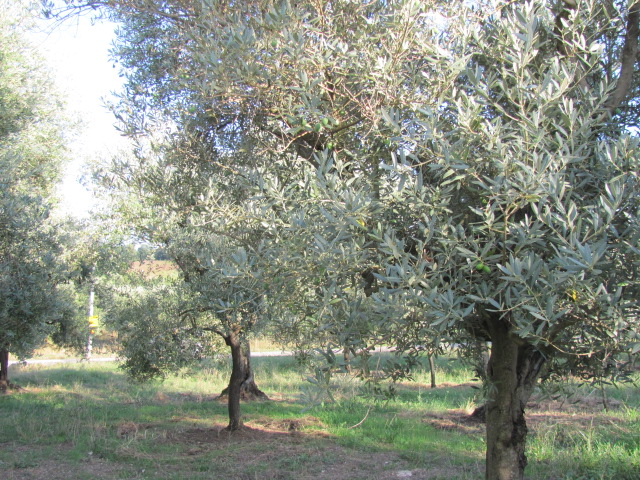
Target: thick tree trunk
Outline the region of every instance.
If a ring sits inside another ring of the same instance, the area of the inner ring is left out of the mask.
[[[9,387],[8,374],[9,350],[2,349],[0,352],[0,392],[4,392],[8,390]]]
[[[239,429],[241,425],[240,416],[240,400],[242,384],[246,375],[246,365],[243,359],[241,341],[237,333],[233,333],[224,339],[231,349],[232,357],[232,372],[229,384],[227,388],[228,402],[228,407],[229,423],[226,430],[235,431]]]
[[[226,429],[231,432],[237,430],[241,427],[240,414],[240,400],[268,400],[268,396],[258,388],[255,382],[252,368],[250,362],[250,352],[248,342],[243,342],[238,333],[235,332],[225,337],[225,342],[231,348],[232,364],[232,371],[230,381],[228,387],[224,389],[220,396],[228,396],[228,402],[229,424]]]
[[[242,379],[240,390],[240,398],[245,401],[262,400],[268,400],[268,396],[260,390],[255,381],[253,370],[251,364],[250,346],[248,341],[240,342],[240,348],[238,353],[242,370],[242,373],[238,373]],[[220,394],[221,398],[229,394],[229,387],[226,387]],[[233,359],[233,347],[232,349],[232,361]]]
[[[524,472],[527,462],[525,451],[527,429],[524,413],[525,408],[544,361],[542,354],[536,349],[515,335],[505,321],[495,319],[489,327],[492,341],[491,354],[488,366],[488,379],[492,391],[486,405],[486,434],[487,442],[486,465],[486,478],[490,480],[520,480],[524,478]]]

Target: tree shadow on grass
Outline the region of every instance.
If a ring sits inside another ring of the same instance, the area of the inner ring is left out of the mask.
[[[469,467],[457,466],[442,461],[427,468],[417,468],[408,460],[392,450],[382,448],[373,450],[346,448],[336,441],[336,436],[326,433],[326,426],[317,418],[312,416],[276,419],[264,416],[248,419],[240,430],[232,433],[225,431],[223,421],[208,427],[189,427],[188,422],[170,431],[164,431],[160,440],[158,433],[159,426],[140,426],[136,429],[130,428],[126,433],[130,438],[125,454],[133,458],[143,459],[150,465],[162,459],[166,464],[166,472],[173,471],[177,478],[186,478],[186,472],[195,472],[208,465],[215,469],[216,478],[243,479],[251,478],[305,480],[317,479],[328,480],[366,479],[379,480],[409,476],[413,479],[460,478],[477,478],[479,473],[475,466]],[[155,436],[150,448],[136,448],[130,437],[140,438],[142,442]],[[178,464],[182,476],[178,475],[176,468]]]

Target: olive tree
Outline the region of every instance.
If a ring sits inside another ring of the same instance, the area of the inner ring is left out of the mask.
[[[411,1],[377,2],[254,2],[229,5],[212,2],[165,2],[154,6],[107,0],[98,2],[125,16],[142,12],[172,26],[178,36],[182,61],[165,66],[181,92],[192,92],[212,119],[235,114],[252,133],[252,140],[279,160],[256,170],[255,193],[268,208],[263,210],[270,249],[282,252],[280,270],[299,273],[299,280],[285,283],[292,295],[308,293],[314,316],[330,320],[331,328],[361,337],[364,345],[383,339],[403,345],[423,336],[423,343],[488,341],[492,345],[487,374],[491,389],[487,404],[487,478],[522,478],[526,467],[524,406],[539,379],[551,366],[561,372],[615,361],[614,352],[633,352],[637,323],[638,204],[636,114],[639,3],[632,1],[465,2]],[[346,301],[374,312],[365,331],[333,315]],[[286,164],[289,176],[273,173]]]
[[[233,431],[241,427],[240,400],[268,399],[256,384],[251,366],[248,336],[259,327],[268,315],[261,271],[255,264],[255,255],[248,255],[244,249],[231,250],[231,246],[222,244],[219,238],[203,240],[197,245],[191,242],[192,238],[177,242],[190,253],[190,259],[203,265],[197,276],[186,281],[182,278],[149,280],[139,279],[118,280],[102,287],[107,298],[105,302],[106,322],[117,331],[122,345],[123,367],[132,377],[142,380],[163,376],[180,368],[200,362],[204,357],[221,350],[221,345],[216,339],[223,340],[231,352],[232,368],[228,386],[222,393],[228,397],[229,423],[227,429]]]
[[[615,90],[599,72],[602,47],[586,27],[599,8],[595,4],[573,13],[564,27],[563,49],[572,54],[560,55],[553,45],[556,18],[551,10],[530,5],[501,11],[500,19],[487,21],[487,26],[468,40],[473,47],[463,67],[442,71],[452,74],[447,104],[439,106],[454,122],[443,121],[435,106],[416,111],[409,120],[421,130],[413,132],[392,117],[404,119],[403,113],[389,112],[389,123],[415,146],[415,156],[428,160],[414,194],[410,189],[407,202],[420,212],[418,254],[403,262],[402,238],[392,238],[381,246],[394,261],[387,264],[381,277],[399,285],[386,291],[385,301],[422,304],[430,326],[445,334],[452,328],[464,328],[463,335],[492,342],[487,374],[491,390],[487,403],[487,478],[522,478],[526,460],[524,449],[527,430],[523,411],[534,387],[547,366],[573,366],[588,358],[599,363],[609,361],[606,353],[627,351],[636,329],[636,280],[622,266],[628,262],[637,266],[637,139],[619,129],[611,117],[610,102]]]
[[[265,296],[253,284],[261,274],[255,263],[260,261],[260,234],[253,228],[258,219],[247,197],[245,179],[254,162],[263,160],[264,156],[252,157],[251,153],[229,155],[229,151],[251,146],[249,135],[238,135],[241,118],[212,117],[198,95],[181,87],[182,69],[170,70],[168,65],[188,67],[189,61],[183,54],[184,46],[178,30],[163,18],[130,11],[125,15],[118,15],[120,38],[114,50],[127,81],[119,101],[113,108],[122,130],[131,140],[132,152],[118,156],[96,167],[95,175],[120,222],[140,241],[162,247],[180,271],[175,285],[158,287],[143,285],[123,291],[109,289],[109,323],[122,334],[126,370],[139,379],[165,374],[220,348],[216,342],[205,342],[193,351],[188,350],[213,333],[221,337],[230,348],[234,362],[230,384],[223,394],[229,394],[230,431],[240,426],[239,399],[267,398],[256,384],[251,367],[248,336],[264,323]],[[233,258],[252,266],[245,272]],[[166,353],[160,346],[167,338]],[[138,305],[149,305],[148,311]],[[154,294],[164,298],[153,299]]]
[[[4,2],[0,3],[0,143],[0,388],[5,389],[8,385],[8,357],[10,353],[23,357],[31,353],[59,325],[75,316],[77,312],[73,303],[73,290],[66,284],[66,268],[61,260],[63,236],[51,215],[55,202],[54,188],[60,178],[62,162],[64,158],[63,109],[53,90],[49,78],[32,46],[26,40],[26,32],[33,19],[26,2]]]
[[[196,99],[189,99],[190,92],[172,91],[165,96],[156,92],[148,95],[142,85],[150,82],[158,87],[162,82],[139,75],[141,70],[155,71],[155,58],[146,52],[147,43],[173,42],[173,32],[154,36],[140,26],[140,21],[149,29],[152,22],[146,18],[127,18],[124,25],[130,36],[140,36],[142,40],[118,46],[124,66],[131,64],[128,88],[114,111],[136,147],[131,154],[114,158],[96,169],[96,178],[109,197],[121,221],[129,226],[137,238],[163,247],[167,255],[178,266],[179,276],[172,288],[160,291],[152,288],[132,289],[123,298],[141,297],[130,305],[146,302],[155,305],[143,315],[131,314],[127,301],[120,301],[110,314],[112,323],[124,336],[125,367],[134,377],[145,378],[163,374],[220,349],[219,343],[201,340],[212,335],[220,337],[231,350],[232,370],[229,386],[221,393],[229,398],[229,431],[240,428],[240,400],[267,399],[266,395],[257,387],[250,361],[249,337],[268,320],[268,303],[262,267],[265,255],[261,250],[260,208],[249,196],[246,185],[255,161],[264,161],[247,154],[231,156],[228,151],[239,144],[248,145],[244,138],[236,139],[236,126],[225,120],[217,122],[201,111]],[[139,336],[148,340],[140,343]]]
[[[525,404],[545,366],[574,366],[587,358],[603,361],[605,352],[628,351],[636,329],[638,228],[637,219],[637,139],[625,129],[621,112],[634,108],[634,66],[637,53],[638,5],[603,5],[599,2],[535,4],[494,3],[485,12],[456,5],[456,15],[415,2],[367,5],[333,2],[326,9],[314,4],[228,13],[213,6],[202,15],[209,34],[198,36],[202,51],[210,52],[206,80],[216,99],[266,103],[274,131],[301,154],[313,148],[328,151],[343,181],[371,203],[372,221],[359,221],[347,199],[331,195],[316,199],[322,206],[335,205],[324,222],[328,229],[349,223],[367,230],[369,244],[353,232],[340,241],[340,254],[370,251],[380,289],[374,297],[395,322],[383,317],[381,326],[401,324],[405,330],[423,329],[428,339],[486,340],[492,343],[488,371],[491,390],[487,405],[487,478],[522,478],[525,465]],[[323,155],[306,158],[316,164]]]

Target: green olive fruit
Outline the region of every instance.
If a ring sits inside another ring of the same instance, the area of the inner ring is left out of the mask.
[[[323,118],[322,121],[322,125],[324,126],[328,126],[329,124],[329,119],[327,118]]]
[[[484,265],[482,271],[485,273],[490,273],[491,271],[490,267],[486,265]]]
[[[485,267],[485,265],[481,262],[479,262],[475,267],[477,271],[483,271]]]

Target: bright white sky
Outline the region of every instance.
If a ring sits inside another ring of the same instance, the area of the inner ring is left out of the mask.
[[[64,211],[77,217],[87,216],[89,211],[95,203],[91,194],[80,182],[84,164],[92,159],[109,157],[123,147],[125,142],[113,126],[115,122],[113,116],[104,106],[106,100],[112,99],[112,93],[120,90],[123,82],[118,73],[118,68],[109,58],[108,52],[115,37],[115,24],[104,21],[98,23],[92,22],[88,16],[70,18],[62,24],[42,20],[40,31],[35,32],[32,41],[47,60],[61,90],[67,100],[69,109],[74,118],[80,119],[81,127],[76,140],[71,147],[73,160],[67,169],[61,191],[63,199],[62,207]]]

